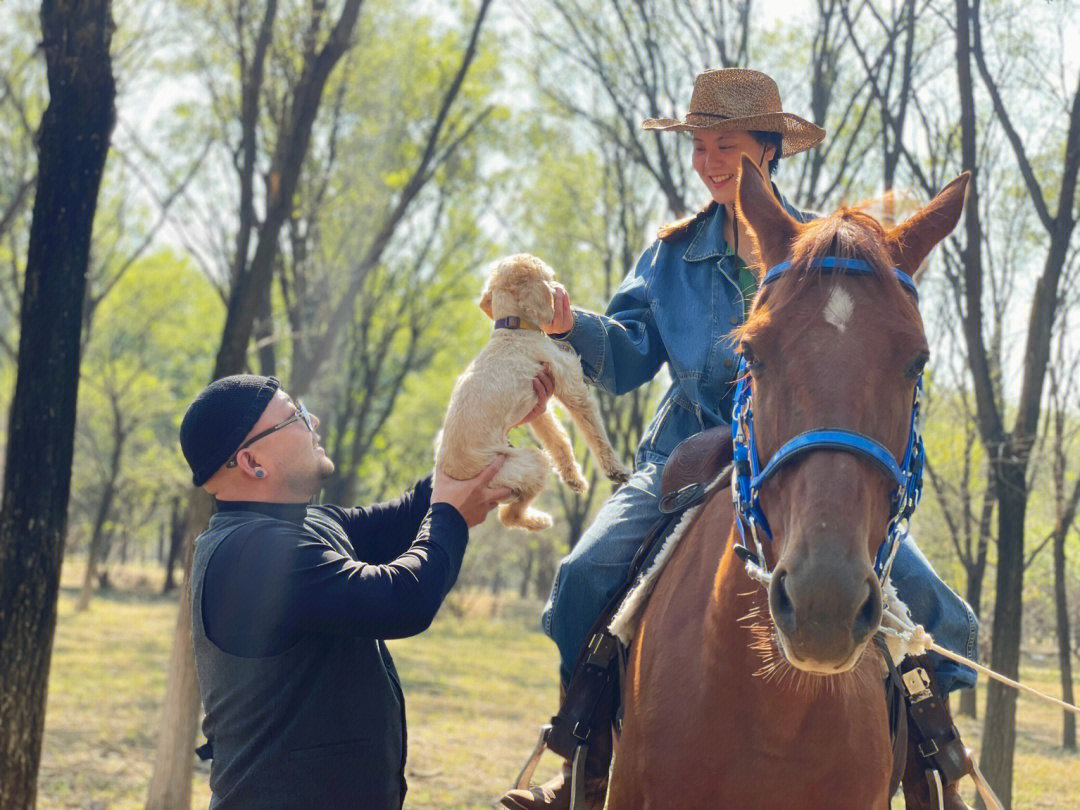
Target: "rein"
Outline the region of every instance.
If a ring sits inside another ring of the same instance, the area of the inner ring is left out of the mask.
[[[914,390],[908,440],[903,459],[898,463],[887,448],[873,438],[857,432],[835,427],[814,429],[799,434],[782,445],[763,468],[758,453],[754,430],[752,381],[745,360],[740,359],[731,426],[734,455],[732,490],[740,539],[735,548],[750,577],[767,586],[771,578],[761,538],[772,539],[771,529],[762,509],[759,496],[761,487],[783,466],[814,450],[838,450],[867,458],[879,466],[896,484],[891,496],[890,515],[886,535],[876,554],[875,571],[882,585],[887,578],[902,534],[921,497],[924,450],[920,427],[921,374]],[[872,265],[863,260],[829,256],[810,260],[808,267],[819,268],[822,273],[838,272],[848,275],[872,275],[876,273]],[[781,277],[792,265],[788,260],[769,269],[761,283],[761,288]],[[914,280],[895,266],[892,271],[901,285],[918,299]],[[754,550],[747,543],[747,533],[753,540]]]

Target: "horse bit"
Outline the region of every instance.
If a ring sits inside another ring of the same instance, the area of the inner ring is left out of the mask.
[[[921,373],[914,391],[908,440],[903,460],[898,464],[890,451],[879,442],[863,434],[840,428],[820,428],[801,433],[783,444],[762,469],[755,439],[751,380],[744,357],[740,360],[731,426],[734,454],[732,490],[740,539],[735,548],[750,577],[767,586],[771,578],[760,535],[772,540],[771,530],[760,503],[759,495],[762,485],[783,466],[801,455],[820,449],[837,450],[865,457],[876,463],[896,484],[891,496],[890,515],[886,535],[876,555],[875,572],[883,585],[887,580],[902,534],[921,497],[924,450],[920,427]],[[848,275],[875,275],[875,269],[865,260],[829,256],[810,260],[808,267],[820,268],[822,273],[838,272]],[[792,264],[786,260],[770,269],[761,282],[761,288],[778,279]],[[917,290],[911,277],[895,266],[892,271],[900,284],[918,300]],[[754,542],[755,551],[747,545],[747,531]]]

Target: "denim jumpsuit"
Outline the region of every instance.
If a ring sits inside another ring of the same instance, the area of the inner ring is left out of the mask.
[[[567,683],[580,647],[601,610],[625,578],[638,547],[657,520],[661,475],[669,454],[680,441],[705,429],[730,423],[737,358],[731,332],[744,318],[744,294],[738,282],[741,261],[723,238],[725,207],[716,205],[714,213],[699,221],[683,239],[672,242],[655,241],[641,256],[634,271],[624,279],[603,315],[575,308],[573,329],[560,337],[579,354],[587,381],[617,395],[649,382],[666,363],[672,380],[636,453],[634,474],[603,506],[575,547],[560,563],[542,618],[542,628],[559,646],[561,678]],[[969,606],[943,583],[909,535],[904,535],[890,577],[916,622],[925,626],[939,644],[975,660],[978,622]],[[975,671],[934,655],[932,660],[943,692],[975,685]],[[783,202],[786,209],[800,222],[812,218]]]

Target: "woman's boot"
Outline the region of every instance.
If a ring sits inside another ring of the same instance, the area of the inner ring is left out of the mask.
[[[559,773],[551,779],[540,785],[513,789],[500,798],[501,806],[517,810],[571,810],[572,788],[572,761],[564,760]],[[612,751],[611,733],[592,733],[593,738],[585,758],[583,785],[578,786],[579,793],[583,791],[583,805],[573,810],[602,810],[606,799],[607,781]],[[560,689],[560,708],[564,703],[566,692],[565,686]]]

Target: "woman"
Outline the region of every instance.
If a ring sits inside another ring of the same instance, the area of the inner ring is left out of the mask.
[[[745,319],[755,288],[755,276],[747,269],[758,261],[752,237],[735,213],[736,178],[743,153],[772,175],[780,158],[812,148],[824,140],[824,129],[783,110],[774,80],[756,70],[732,69],[706,71],[697,76],[685,119],[646,119],[644,129],[692,133],[694,168],[712,198],[700,213],[664,228],[620,286],[603,315],[572,307],[565,291],[557,293],[553,322],[541,327],[555,339],[564,341],[579,354],[587,380],[617,395],[650,381],[666,363],[673,379],[636,453],[634,476],[607,501],[571,553],[562,560],[542,617],[542,627],[560,648],[562,684],[567,684],[579,649],[603,606],[623,581],[640,543],[660,516],[658,508],[661,475],[669,454],[680,441],[702,430],[729,423],[737,359],[730,333]],[[905,537],[894,563],[892,578],[915,617],[944,645],[974,658],[977,626],[969,607],[946,587],[911,540]],[[505,807],[524,808],[569,806],[569,788],[560,777],[530,792],[514,791],[502,799]],[[974,672],[944,660],[935,668],[944,691],[974,684]],[[779,200],[796,219],[806,222],[812,215],[796,210],[776,192]],[[607,771],[601,762],[593,765],[597,778]]]

